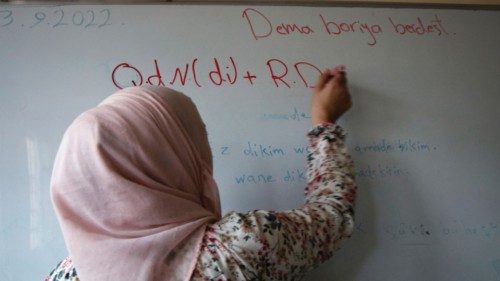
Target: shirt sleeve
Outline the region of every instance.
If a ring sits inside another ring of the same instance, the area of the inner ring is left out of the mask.
[[[319,124],[307,134],[309,141],[309,153],[307,157],[307,185],[305,189],[305,204],[299,208],[280,212],[258,210],[246,213],[230,212],[218,222],[208,226],[195,270],[192,277],[193,280],[295,280],[302,278],[306,273],[331,257],[342,241],[351,236],[354,226],[354,204],[356,192],[353,169],[353,162],[344,144],[345,134],[340,126],[332,124]]]
[[[80,281],[80,279],[78,278],[76,270],[70,257],[66,257],[66,258],[57,264],[56,268],[52,270],[52,271],[49,275],[44,278],[44,281]]]

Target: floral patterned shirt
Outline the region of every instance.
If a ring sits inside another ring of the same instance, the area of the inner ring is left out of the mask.
[[[309,144],[309,153],[307,157],[307,185],[305,189],[305,203],[299,208],[280,212],[259,210],[244,213],[230,212],[219,221],[207,226],[198,260],[191,279],[216,281],[235,280],[300,280],[306,273],[331,257],[334,251],[338,249],[342,241],[350,236],[354,228],[354,205],[356,190],[352,160],[344,144],[345,136],[344,131],[336,124],[321,124],[312,129],[308,134]],[[45,280],[67,280],[78,281],[78,275],[69,257],[60,263]]]

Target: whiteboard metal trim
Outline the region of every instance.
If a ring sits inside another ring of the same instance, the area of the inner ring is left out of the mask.
[[[424,8],[468,9],[500,9],[500,0],[79,0],[59,0],[55,1],[39,0],[0,0],[0,5],[7,4],[14,4],[27,5],[34,4],[38,5],[43,4],[55,5],[53,4],[68,5],[96,4],[117,5],[121,5],[125,4],[130,5],[159,4],[192,4],[197,5],[201,4],[216,5],[275,5],[298,6],[328,6],[333,7],[337,6],[348,7],[381,7]]]

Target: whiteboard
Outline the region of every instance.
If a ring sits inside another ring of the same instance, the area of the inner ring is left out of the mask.
[[[306,133],[310,127],[309,110],[310,87],[321,69],[341,63],[347,66],[354,106],[341,122],[348,132],[348,144],[355,162],[359,194],[356,210],[356,231],[334,258],[310,274],[308,280],[500,280],[500,174],[498,170],[500,162],[500,12],[471,10],[258,6],[139,5],[133,6],[18,6],[0,5],[0,280],[40,280],[67,254],[49,196],[49,183],[53,161],[64,130],[78,114],[94,106],[121,87],[144,83],[163,84],[185,93],[195,101],[207,125],[214,156],[215,176],[220,188],[223,211],[263,209],[282,210],[299,206],[303,199]]]

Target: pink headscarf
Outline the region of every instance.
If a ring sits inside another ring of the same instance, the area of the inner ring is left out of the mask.
[[[155,280],[189,280],[195,265],[206,225],[220,218],[220,205],[217,187],[213,179],[211,154],[204,125],[194,104],[187,96],[169,89],[153,86],[128,88],[118,92],[104,100],[100,105],[80,115],[66,131],[56,158],[51,183],[51,195],[69,253],[72,258],[79,277],[84,281],[125,280],[142,281]]]

